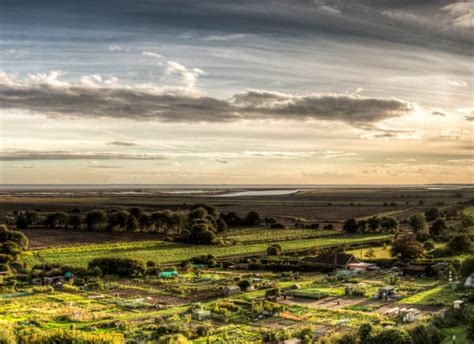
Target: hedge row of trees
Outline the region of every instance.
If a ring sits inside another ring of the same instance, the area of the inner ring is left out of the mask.
[[[366,220],[362,220],[350,219],[345,222],[343,226],[343,230],[347,233],[358,233],[391,232],[397,232],[399,225],[398,221],[391,217],[381,217],[373,216]]]
[[[268,217],[262,218],[258,212],[252,211],[242,218],[234,212],[225,213],[219,213],[215,207],[204,204],[193,205],[188,211],[174,211],[168,210],[151,212],[145,212],[141,208],[101,210],[94,210],[81,215],[79,209],[69,213],[63,212],[56,212],[43,214],[37,211],[22,211],[17,214],[15,224],[18,229],[26,229],[30,227],[41,226],[52,228],[71,228],[76,230],[109,231],[122,231],[135,232],[139,231],[154,232],[179,235],[183,229],[188,229],[201,220],[206,220],[217,232],[221,232],[229,227],[251,227],[263,225],[270,227],[278,223],[275,219]]]

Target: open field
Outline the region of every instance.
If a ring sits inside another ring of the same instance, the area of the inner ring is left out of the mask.
[[[89,261],[95,258],[104,257],[127,257],[155,261],[160,264],[166,263],[179,262],[197,256],[207,254],[212,254],[217,257],[228,257],[232,256],[257,254],[266,252],[268,245],[267,243],[238,245],[230,246],[209,246],[189,245],[158,241],[147,241],[143,242],[123,243],[90,245],[75,247],[56,248],[31,251],[35,254],[26,253],[24,259],[31,264],[36,264],[41,263],[34,255],[38,255],[47,262],[65,264],[72,264],[80,266],[86,266]],[[390,235],[357,234],[337,237],[330,236],[318,238],[288,241],[276,241],[285,251],[306,249],[337,245],[376,241],[390,238]]]
[[[416,212],[424,211],[430,206],[440,203],[447,205],[458,203],[459,199],[455,197],[455,192],[461,192],[466,200],[474,196],[474,190],[469,188],[458,190],[431,190],[425,187],[352,187],[328,188],[322,187],[301,191],[288,195],[224,197],[215,197],[215,195],[229,193],[242,190],[229,188],[205,189],[203,194],[181,194],[165,193],[161,190],[138,187],[132,189],[106,190],[80,190],[76,189],[52,190],[15,190],[3,190],[0,196],[0,209],[9,210],[20,209],[39,209],[43,211],[69,211],[76,208],[82,211],[99,208],[120,208],[138,206],[148,210],[171,209],[185,209],[188,204],[205,203],[213,205],[223,212],[234,211],[241,215],[253,210],[258,211],[263,216],[273,216],[288,224],[288,218],[300,218],[308,221],[331,222],[340,222],[352,217],[362,218],[377,214],[390,214],[399,219],[405,218]],[[253,190],[249,187],[243,190]]]
[[[466,290],[453,290],[444,276],[403,275],[400,261],[390,255],[393,233],[387,232],[347,234],[340,229],[349,217],[361,220],[374,216],[391,216],[398,220],[402,232],[408,231],[407,218],[434,206],[444,209],[458,207],[453,191],[412,188],[381,188],[303,190],[289,195],[222,197],[215,196],[232,190],[213,190],[211,195],[179,195],[154,192],[144,194],[99,192],[87,195],[84,190],[55,196],[11,193],[0,197],[0,213],[12,228],[25,209],[36,209],[37,220],[24,230],[31,246],[17,257],[28,265],[11,264],[0,278],[0,326],[15,331],[33,328],[47,335],[73,328],[82,334],[102,335],[105,343],[137,343],[161,340],[164,336],[181,334],[193,343],[275,343],[292,338],[317,339],[333,333],[355,333],[362,324],[370,323],[380,332],[387,327],[402,329],[408,325],[398,311],[415,310],[420,318],[428,321],[439,312],[449,312],[454,300],[466,298]],[[194,231],[193,224],[205,224],[209,229],[220,214],[235,211],[242,221],[214,233],[219,240],[203,244],[198,236],[183,242],[179,233]],[[335,250],[341,250],[362,260],[376,260],[380,268],[363,273],[348,271],[349,266],[336,264]],[[159,223],[141,224],[142,215],[151,217],[154,212],[167,209],[180,219],[180,231]],[[79,217],[83,224],[75,230],[72,224],[48,224],[46,219],[57,211],[67,211],[66,218]],[[201,202],[213,204],[218,211],[204,210],[194,223],[190,206]],[[86,226],[88,215],[101,208],[105,219],[100,228]],[[434,258],[432,263],[457,259],[461,262],[472,254],[468,252]],[[464,339],[467,333],[463,327],[441,329],[443,333]],[[259,223],[251,225],[244,221],[248,212],[260,213]],[[317,255],[333,257],[327,263],[320,265],[310,262]],[[118,226],[112,223],[118,213],[127,214],[125,225]],[[99,267],[87,269],[89,262],[97,258],[109,259]],[[132,213],[142,211],[136,218],[138,225],[128,228]],[[446,222],[448,226],[461,226],[462,216]],[[268,253],[267,248],[277,243],[283,252]],[[385,296],[380,291],[393,285],[393,295]],[[270,228],[267,215],[281,228]],[[434,247],[443,249],[447,243],[437,240]],[[335,229],[323,230],[325,224],[332,224]],[[472,207],[466,207],[463,214],[469,216]],[[319,223],[319,229],[309,229],[315,222]],[[59,278],[58,282],[46,282],[48,278]],[[428,259],[427,251],[420,259]],[[373,249],[373,257],[366,256]],[[196,309],[204,315],[196,316]]]

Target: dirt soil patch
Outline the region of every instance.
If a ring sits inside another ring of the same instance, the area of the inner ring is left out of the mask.
[[[159,240],[163,238],[162,235],[155,233],[136,233],[114,232],[103,232],[81,231],[71,230],[39,228],[41,229],[26,229],[21,231],[29,238],[29,248],[33,249],[81,245],[94,244],[100,244],[116,242],[142,241],[155,240]]]
[[[306,298],[289,297],[285,300],[281,300],[280,303],[289,304],[293,304],[302,305],[313,308],[318,309],[336,309],[351,305],[370,306],[376,306],[380,305],[380,302],[372,300],[365,298],[356,298],[334,297],[329,297],[319,300],[308,299]]]

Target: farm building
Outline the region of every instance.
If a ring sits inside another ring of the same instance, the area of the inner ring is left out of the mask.
[[[210,318],[211,316],[211,312],[208,310],[198,309],[194,309],[192,312],[192,318],[196,320],[205,320]]]
[[[178,272],[176,271],[164,271],[159,273],[159,278],[169,278],[173,277],[178,276]]]
[[[377,298],[382,299],[389,298],[395,296],[395,288],[392,286],[386,286],[380,288],[377,295]]]
[[[464,287],[469,288],[470,288],[474,287],[474,281],[472,277],[473,276],[469,276],[468,278],[467,276],[465,283],[464,282]]]
[[[365,272],[379,270],[379,267],[376,266],[376,264],[370,263],[359,262],[357,263],[351,263],[347,265],[347,269],[361,272]]]
[[[335,268],[342,268],[347,269],[348,265],[361,262],[352,254],[339,253],[329,253],[327,254],[321,254],[317,256],[313,257],[307,257],[303,258],[303,262],[308,265],[323,266]]]
[[[240,287],[237,285],[232,285],[224,287],[223,291],[225,296],[230,296],[235,295],[240,293],[241,291]]]
[[[447,276],[449,269],[449,264],[445,262],[435,262],[433,263],[416,263],[408,264],[402,267],[403,275],[408,275],[422,277],[427,277],[442,278]]]

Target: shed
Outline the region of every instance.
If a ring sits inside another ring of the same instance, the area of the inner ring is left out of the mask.
[[[358,263],[351,263],[347,265],[347,268],[351,270],[363,272],[378,270],[379,268],[375,265],[377,264],[370,263],[360,262]]]
[[[164,271],[159,273],[159,278],[168,278],[178,276],[178,272],[176,271]]]
[[[296,338],[291,338],[283,341],[280,343],[285,344],[300,344],[302,342],[301,339],[294,337]]]
[[[474,281],[472,277],[473,276],[469,276],[468,278],[467,276],[465,283],[464,282],[464,287],[469,288],[470,288],[474,287]]]
[[[453,308],[456,309],[461,309],[463,304],[464,304],[464,301],[462,300],[455,300],[453,303]]]
[[[225,296],[229,296],[239,294],[241,293],[241,290],[239,286],[237,285],[231,285],[224,287],[223,291]]]
[[[208,310],[198,309],[194,309],[192,312],[192,318],[196,320],[205,320],[210,318],[211,316],[211,312]]]
[[[378,293],[377,297],[381,299],[387,298],[393,296],[395,296],[395,288],[392,286],[385,286],[380,288]]]
[[[301,260],[308,265],[312,265],[329,266],[339,268],[347,268],[348,265],[354,263],[361,263],[355,256],[351,254],[342,253],[338,252],[340,253],[335,253],[321,254],[317,256],[313,257],[306,257]]]

